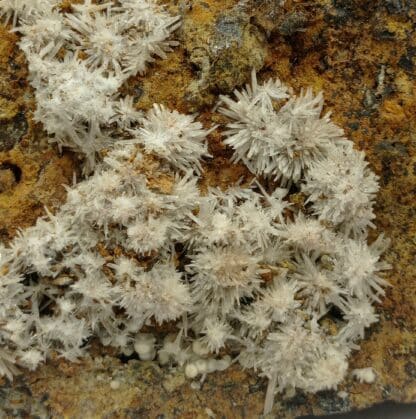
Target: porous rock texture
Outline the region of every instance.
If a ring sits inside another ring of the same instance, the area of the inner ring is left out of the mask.
[[[213,111],[218,93],[228,93],[248,80],[252,68],[259,70],[259,78],[277,77],[297,90],[307,86],[324,91],[327,110],[331,110],[333,119],[366,154],[372,168],[381,178],[381,188],[376,204],[377,225],[392,241],[384,259],[393,266],[387,277],[392,285],[378,310],[382,321],[369,329],[359,351],[351,359],[351,369],[372,366],[377,373],[374,384],[357,383],[350,375],[337,391],[325,391],[312,396],[299,393],[277,397],[272,417],[287,418],[308,414],[324,414],[361,408],[386,400],[406,402],[416,401],[416,317],[414,311],[416,300],[416,211],[414,201],[416,190],[416,0],[287,0],[283,8],[274,0],[213,0],[175,1],[165,2],[172,12],[183,15],[183,24],[176,36],[180,44],[165,60],[154,63],[146,75],[129,78],[122,92],[133,95],[138,109],[147,109],[155,102],[183,112],[199,112],[202,123],[220,122],[222,117]],[[12,417],[207,418],[258,418],[262,412],[266,381],[235,366],[208,376],[200,389],[193,388],[181,373],[161,369],[156,363],[118,357],[113,351],[91,342],[90,357],[75,365],[56,358],[34,372],[21,374],[13,383],[3,380],[0,389],[0,416]],[[44,211],[44,205],[53,210],[66,198],[63,184],[69,184],[80,171],[77,155],[49,146],[41,127],[32,122],[31,115],[34,108],[33,93],[26,82],[27,68],[23,55],[16,45],[18,38],[0,25],[0,238],[6,242],[21,228],[31,225]],[[206,163],[201,188],[211,185],[227,186],[242,178],[247,184],[252,177],[243,166],[230,164],[230,151],[222,145],[219,133],[215,132],[210,135],[210,153],[215,157]],[[65,0],[62,7],[70,7],[70,2]]]

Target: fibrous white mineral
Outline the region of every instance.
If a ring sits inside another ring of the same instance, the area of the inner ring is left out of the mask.
[[[142,360],[158,358],[161,365],[178,365],[190,379],[227,368],[233,360],[222,354],[230,349],[243,368],[251,368],[269,379],[264,412],[270,411],[275,392],[296,389],[312,392],[335,388],[345,378],[350,354],[365,336],[365,330],[379,319],[373,304],[382,298],[387,281],[381,275],[389,266],[380,259],[387,243],[381,236],[369,245],[366,231],[374,225],[373,205],[379,182],[360,153],[323,111],[323,94],[306,90],[297,95],[279,80],[258,81],[254,71],[251,84],[235,92],[235,97],[221,96],[221,112],[228,120],[224,142],[234,150],[234,160],[243,162],[252,173],[261,176],[250,185],[200,190],[198,184],[203,171],[203,159],[209,157],[207,140],[213,128],[204,127],[196,115],[190,116],[157,104],[145,114],[137,111],[132,97],[121,97],[118,91],[128,76],[141,72],[157,56],[163,58],[173,43],[167,39],[179,21],[150,0],[76,4],[71,13],[63,14],[55,1],[39,0],[32,2],[0,0],[0,12],[22,35],[20,45],[28,58],[30,75],[37,102],[34,118],[43,124],[53,143],[79,151],[85,156],[85,169],[91,176],[67,188],[67,201],[53,214],[48,211],[35,225],[19,232],[9,244],[0,244],[0,374],[12,379],[20,367],[34,369],[53,353],[73,361],[86,354],[88,340],[94,337],[128,355],[136,351]],[[168,321],[178,328],[161,343],[151,334],[144,334],[142,329]],[[357,378],[366,381],[369,374],[356,373]]]

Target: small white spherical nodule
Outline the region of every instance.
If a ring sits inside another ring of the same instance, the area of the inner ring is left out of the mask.
[[[136,352],[139,356],[141,360],[146,361],[153,360],[156,355],[155,343],[155,339],[152,334],[147,334],[143,333],[138,335],[134,344],[134,348]]]
[[[199,373],[197,366],[194,363],[190,363],[186,365],[185,370],[185,374],[187,378],[193,379],[197,377]]]
[[[118,390],[120,387],[120,382],[116,380],[111,380],[110,385],[111,389],[114,390]]]
[[[150,361],[154,359],[156,355],[156,352],[154,348],[146,352],[139,353],[139,356],[142,361]]]
[[[165,352],[159,351],[158,356],[159,364],[163,366],[164,365],[168,364],[170,360],[170,355]]]
[[[376,378],[375,370],[371,367],[366,367],[368,368],[353,369],[352,374],[356,380],[360,382],[361,383],[367,383],[369,384],[374,382]]]

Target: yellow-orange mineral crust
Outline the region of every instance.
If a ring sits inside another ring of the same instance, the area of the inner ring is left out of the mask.
[[[18,39],[16,35],[10,34],[6,27],[0,26],[0,239],[7,241],[15,234],[17,229],[27,227],[33,224],[39,216],[43,215],[45,206],[52,210],[59,206],[65,198],[65,190],[63,185],[72,183],[73,174],[76,169],[76,161],[70,153],[60,155],[56,148],[48,145],[45,135],[40,126],[35,125],[31,118],[31,114],[34,108],[34,102],[33,93],[27,82],[27,68],[23,54],[16,45]]]

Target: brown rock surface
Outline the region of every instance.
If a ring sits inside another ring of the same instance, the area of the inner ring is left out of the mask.
[[[62,185],[71,183],[76,166],[74,157],[68,153],[62,155],[53,147],[49,145],[41,127],[35,125],[31,119],[31,113],[34,108],[34,98],[26,80],[27,74],[27,68],[23,53],[18,48],[16,44],[18,39],[16,35],[10,34],[6,28],[0,25],[0,240],[8,240],[13,236],[18,228],[22,228],[32,225],[39,216],[43,214],[45,206],[52,210],[58,206],[65,197],[65,191]]]
[[[276,0],[205,0],[165,2],[174,10],[184,15],[184,24],[178,35],[180,46],[164,61],[157,61],[146,76],[131,78],[124,89],[136,97],[138,107],[145,109],[156,101],[181,111],[201,111],[201,122],[218,122],[220,117],[210,112],[218,93],[227,92],[247,80],[251,67],[262,68],[259,78],[279,77],[296,90],[308,86],[324,91],[327,108],[359,148],[365,150],[372,167],[380,177],[381,187],[377,202],[377,227],[392,240],[385,259],[393,265],[388,277],[392,286],[378,309],[381,321],[369,330],[366,339],[351,361],[351,368],[373,366],[377,373],[375,384],[359,384],[349,376],[338,392],[322,392],[312,396],[299,393],[294,396],[277,398],[274,412],[277,417],[290,418],[309,413],[320,414],[360,408],[385,400],[416,401],[416,203],[416,2],[412,0],[288,0],[282,10]],[[215,416],[221,418],[257,417],[261,414],[266,382],[253,374],[234,367],[225,372],[209,375],[200,389],[193,389],[180,373],[160,369],[156,364],[116,358],[112,353],[93,344],[92,357],[76,365],[54,360],[31,374],[26,372],[11,385],[6,382],[0,390],[0,404],[6,416],[13,417],[203,418]],[[73,171],[77,169],[76,158],[67,152],[61,154],[47,143],[40,127],[33,124],[29,115],[34,106],[32,93],[27,84],[25,60],[16,45],[17,37],[0,27],[0,236],[5,240],[13,236],[17,228],[32,224],[43,211],[44,205],[54,208],[65,198],[62,184],[71,182]],[[222,145],[218,134],[212,134],[209,151],[215,156],[207,165],[203,184],[228,185],[245,176],[250,177],[242,166],[232,166],[228,161],[230,154]]]

